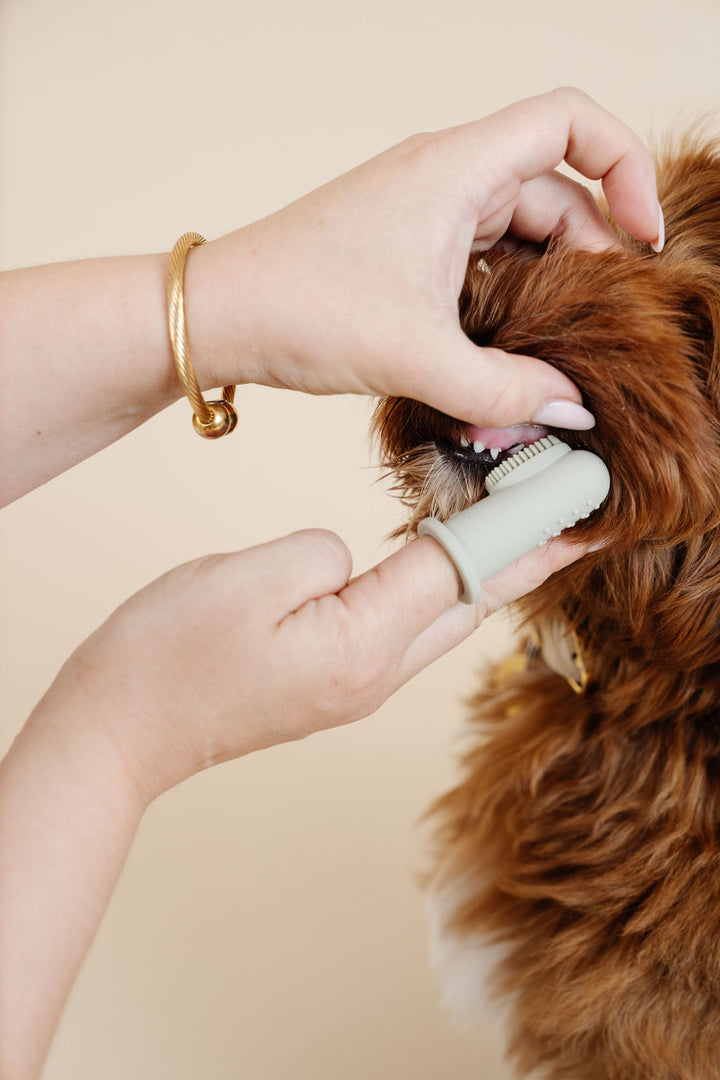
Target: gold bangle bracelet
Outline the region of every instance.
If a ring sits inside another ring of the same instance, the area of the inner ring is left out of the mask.
[[[193,409],[193,427],[198,434],[208,439],[216,439],[233,431],[237,423],[237,414],[233,405],[235,385],[224,386],[222,400],[206,401],[202,396],[189,353],[184,308],[183,284],[186,258],[190,248],[207,242],[199,233],[189,232],[180,237],[171,252],[167,289],[168,327],[173,354],[179,379]]]

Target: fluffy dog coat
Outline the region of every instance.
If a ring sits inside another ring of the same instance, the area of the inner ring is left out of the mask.
[[[463,781],[436,804],[435,870],[431,880],[447,948],[479,982],[478,944],[495,946],[492,990],[509,1004],[509,1052],[519,1074],[566,1080],[719,1080],[720,1068],[720,147],[711,140],[690,139],[658,160],[659,192],[666,219],[666,247],[660,255],[623,237],[623,248],[602,253],[572,252],[556,246],[471,260],[459,306],[465,332],[477,343],[540,357],[561,369],[577,384],[598,423],[589,433],[558,432],[566,442],[599,452],[611,473],[612,489],[602,509],[572,532],[607,545],[551,578],[522,604],[523,614],[547,636],[560,624],[578,634],[590,678],[580,695],[532,649],[518,672],[494,676],[472,704],[473,745],[463,762]],[[481,497],[488,464],[455,454],[464,425],[419,404],[395,398],[381,403],[376,419],[386,459],[412,512],[408,532],[425,515],[446,517]]]

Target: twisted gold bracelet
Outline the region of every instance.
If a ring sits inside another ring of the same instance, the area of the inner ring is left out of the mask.
[[[216,439],[233,431],[237,423],[237,414],[233,405],[235,385],[224,386],[222,400],[204,401],[189,354],[184,309],[183,284],[186,258],[190,248],[205,243],[205,238],[198,233],[188,232],[177,241],[171,254],[167,288],[168,323],[171,344],[179,380],[193,408],[193,426],[196,432],[205,438]]]

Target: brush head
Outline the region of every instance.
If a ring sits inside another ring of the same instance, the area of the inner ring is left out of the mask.
[[[610,485],[609,473],[604,463],[598,456],[587,451],[574,450],[554,436],[547,436],[509,457],[489,473],[486,479],[487,497],[451,517],[443,523],[431,517],[419,523],[418,535],[431,535],[444,549],[456,567],[464,587],[461,600],[471,604],[479,598],[482,582],[532,549],[545,543],[597,509],[608,493]]]
[[[490,471],[485,479],[485,490],[488,495],[508,487],[517,482],[526,480],[537,472],[541,471],[567,454],[572,452],[569,446],[555,436],[549,435],[543,437],[511,455]]]

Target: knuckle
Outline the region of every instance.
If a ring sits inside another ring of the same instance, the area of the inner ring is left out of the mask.
[[[352,557],[348,547],[338,535],[330,530],[316,528],[301,531],[295,534],[299,541],[306,546],[308,556],[317,558],[324,563],[329,562],[340,571],[345,572],[349,577],[352,567]]]
[[[390,667],[390,663],[387,651],[369,647],[350,639],[345,644],[341,651],[338,666],[336,689],[340,706],[348,719],[357,719],[374,711],[387,696],[384,690]]]
[[[387,696],[383,691],[385,666],[367,664],[346,654],[334,653],[331,675],[326,674],[323,680],[322,692],[313,694],[312,712],[323,728],[357,720],[375,711]]]
[[[456,128],[435,131],[418,133],[402,144],[406,149],[413,165],[417,169],[428,170],[428,174],[436,168],[438,160],[449,152],[454,152]]]
[[[229,557],[226,553],[211,553],[197,559],[187,565],[187,570],[191,580],[197,580],[201,583],[205,582],[207,578],[212,577],[228,563]]]
[[[382,697],[381,688],[385,681],[387,670],[387,663],[379,657],[366,657],[353,660],[348,676],[349,692],[350,697],[355,706],[366,710],[368,703]]]
[[[551,96],[572,103],[586,102],[591,100],[588,94],[576,86],[570,85],[562,85],[551,90]]]
[[[414,133],[406,137],[401,144],[409,149],[425,146],[433,137],[433,133],[423,131]]]
[[[378,641],[377,636],[364,620],[358,620],[356,612],[349,609],[338,596],[325,596],[314,603],[319,619],[324,629],[313,652],[313,658],[303,673],[313,691],[306,695],[317,717],[322,719],[322,727],[358,719],[374,710],[387,695],[384,690],[392,663],[389,649],[384,641]]]
[[[462,148],[463,127],[458,125],[441,129],[428,135],[425,145],[426,152],[436,155],[441,154],[450,156],[451,160],[456,160]]]

